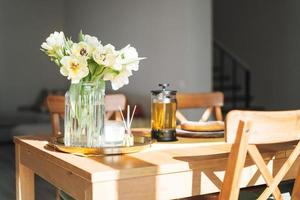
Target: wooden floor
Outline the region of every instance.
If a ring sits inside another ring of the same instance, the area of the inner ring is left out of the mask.
[[[3,200],[12,200],[16,199],[15,190],[15,163],[14,144],[12,143],[0,143],[0,199]],[[55,188],[51,185],[42,179],[40,177],[36,176],[36,191],[35,189],[36,195],[36,199],[39,200],[51,200],[55,199]]]

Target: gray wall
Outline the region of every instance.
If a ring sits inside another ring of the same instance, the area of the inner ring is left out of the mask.
[[[3,79],[4,71],[4,67],[3,56],[2,56],[4,52],[4,47],[3,49],[4,41],[4,37],[1,37],[0,35],[0,80],[0,84],[4,84],[1,80]],[[4,1],[2,1],[4,0],[0,1],[0,24],[3,25],[5,20],[4,21],[4,16],[3,7]],[[3,102],[2,98],[1,97],[2,96],[4,95],[4,90],[2,85],[2,87],[0,86],[0,109],[1,109]],[[3,34],[1,29],[0,28],[1,32],[0,30],[0,34],[1,36]]]
[[[300,104],[300,86],[299,82],[300,74],[300,18],[299,12],[300,2],[291,0],[281,1],[283,0],[250,0],[246,1],[230,0],[222,1],[214,0],[214,37],[223,43],[251,66],[252,74],[252,92],[255,99],[254,104],[270,109],[286,109],[299,108]]]
[[[66,0],[66,32],[76,38],[78,33],[81,29],[85,32],[98,37],[104,44],[111,43],[118,48],[124,47],[128,43],[136,47],[140,55],[148,57],[148,59],[141,62],[139,71],[134,74],[130,79],[130,83],[119,91],[128,95],[132,104],[139,103],[143,104],[146,112],[149,112],[150,94],[150,90],[156,89],[159,82],[169,82],[173,88],[182,91],[211,91],[211,37],[212,33],[211,22],[211,0],[150,0],[103,1],[91,0],[87,1],[71,0]]]
[[[0,0],[0,60],[0,111],[11,111],[16,109],[19,105],[32,103],[39,91],[43,88],[55,89],[68,88],[69,83],[64,77],[60,75],[56,65],[50,62],[48,57],[40,51],[40,45],[50,33],[56,30],[64,30],[67,35],[72,35],[74,40],[81,29],[87,33],[98,37],[105,44],[110,42],[118,48],[123,47],[129,43],[136,47],[141,56],[145,56],[149,58],[141,62],[140,69],[130,80],[130,84],[121,90],[129,96],[132,104],[139,102],[145,106],[145,110],[149,112],[150,90],[157,88],[157,84],[161,82],[170,82],[173,89],[188,91],[207,91],[211,90],[211,7],[211,0],[130,0],[120,1],[88,0],[84,1],[74,0],[53,0],[49,1],[31,0]]]
[[[62,30],[64,23],[64,5],[62,1],[58,0],[45,1],[35,0],[0,0],[0,89],[0,111],[11,111],[16,109],[18,105],[32,104],[41,88],[67,88],[67,83],[63,77],[61,77],[57,68],[39,49],[42,42],[49,34],[55,30]]]

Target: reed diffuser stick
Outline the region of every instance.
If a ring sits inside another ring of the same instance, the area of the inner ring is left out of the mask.
[[[122,121],[123,121],[125,130],[127,130],[128,129],[126,124],[125,120],[121,107],[119,107],[120,115],[121,113]]]
[[[128,104],[127,109],[127,116],[125,121],[125,119],[122,111],[120,107],[119,108],[123,123],[124,123],[124,127],[126,131],[126,135],[125,133],[123,141],[123,146],[128,146],[126,147],[134,146],[134,137],[132,133],[131,132],[131,125],[133,120],[134,114],[136,110],[136,105],[135,105],[132,113],[130,118],[130,107]]]
[[[129,131],[131,127],[131,126],[134,116],[136,109],[136,105],[135,105],[132,113],[131,114],[131,118],[130,115],[130,107],[128,104],[127,109],[127,116],[126,121],[123,114],[123,113],[121,109],[121,107],[119,107],[119,109],[122,119],[125,129],[125,130]]]
[[[136,106],[135,104],[131,117],[129,126],[130,128],[133,120],[133,118],[136,110]]]
[[[130,127],[129,125],[130,115],[130,105],[128,105],[127,108],[127,129],[128,127],[127,131]]]

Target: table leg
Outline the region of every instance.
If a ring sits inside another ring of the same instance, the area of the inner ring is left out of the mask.
[[[17,200],[34,200],[35,196],[34,191],[34,172],[30,169],[23,165],[20,161],[20,156],[21,148],[19,144],[16,144],[15,148],[16,152],[16,196]]]
[[[84,200],[93,200],[94,199],[93,196],[94,196],[93,193],[93,187],[91,184],[85,191],[85,196]]]
[[[96,183],[92,183],[88,186],[87,187],[84,192],[85,194],[84,200],[92,200],[107,199],[105,200],[118,199],[113,196],[116,194],[111,194],[111,192],[109,197],[108,198],[107,194],[103,194],[103,191],[98,191],[100,190],[96,188],[98,188],[101,186]]]

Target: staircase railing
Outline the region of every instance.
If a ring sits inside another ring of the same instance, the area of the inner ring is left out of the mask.
[[[216,50],[219,55],[219,61],[217,65],[219,70],[219,81],[218,79],[219,85],[218,90],[223,91],[225,94],[225,87],[224,87],[226,82],[224,76],[225,78],[225,70],[227,71],[226,72],[230,71],[230,73],[229,77],[230,77],[229,81],[231,81],[231,94],[231,108],[234,108],[233,109],[238,107],[238,93],[237,89],[238,83],[238,71],[241,70],[243,74],[243,81],[242,88],[243,86],[244,105],[245,109],[250,107],[251,100],[251,96],[250,92],[251,88],[251,76],[250,67],[247,63],[237,56],[229,49],[225,47],[222,43],[216,40],[215,39],[213,43],[214,45],[214,50],[215,52]],[[231,65],[228,65],[228,62],[226,62],[229,58]],[[225,102],[226,100],[226,93],[225,95]],[[216,63],[214,63],[214,68],[216,64]],[[229,69],[227,67],[231,68]],[[215,62],[215,58],[214,61]]]

